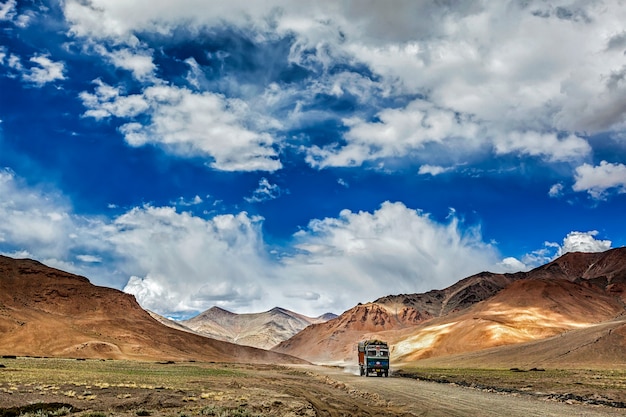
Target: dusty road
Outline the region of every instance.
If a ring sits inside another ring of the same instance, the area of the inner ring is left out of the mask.
[[[626,416],[626,410],[600,406],[593,406],[581,404],[568,404],[524,395],[504,394],[445,384],[402,378],[393,378],[361,377],[338,368],[324,367],[310,367],[310,371],[351,387],[359,391],[373,394],[397,409],[415,416],[444,417],[456,416],[513,417],[518,416],[523,417],[536,416],[547,417],[565,416],[569,417],[580,416],[590,417],[611,416]]]

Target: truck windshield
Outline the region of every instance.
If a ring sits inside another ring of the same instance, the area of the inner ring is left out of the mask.
[[[380,351],[370,350],[368,351],[367,352],[367,356],[372,357],[378,356],[379,357],[387,357],[388,355],[388,351],[378,350]]]

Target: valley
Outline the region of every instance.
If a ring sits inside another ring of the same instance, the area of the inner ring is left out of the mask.
[[[92,285],[88,279],[48,267],[36,261],[0,257],[0,417],[28,415],[39,405],[58,409],[37,416],[72,415],[91,417],[147,415],[162,416],[204,415],[231,416],[336,416],[359,415],[394,416],[501,415],[504,406],[510,416],[622,415],[626,404],[626,247],[599,253],[569,253],[535,270],[513,274],[480,273],[464,279],[447,288],[422,294],[389,295],[354,307],[335,317],[327,315],[311,318],[279,308],[256,314],[235,314],[215,307],[186,322],[174,322],[142,309],[133,296],[114,289]],[[389,341],[392,375],[388,378],[357,377],[356,342],[373,338]]]

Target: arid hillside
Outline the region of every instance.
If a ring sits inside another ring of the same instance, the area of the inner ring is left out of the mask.
[[[0,355],[45,356],[80,358],[104,358],[150,360],[192,360],[242,362],[292,363],[300,361],[296,358],[259,349],[228,343],[173,329],[160,324],[138,305],[134,297],[117,290],[92,285],[88,279],[51,268],[33,260],[17,260],[0,255],[0,351]]]
[[[398,362],[413,361],[481,351],[502,346],[516,345],[580,331],[581,339],[570,336],[570,349],[582,351],[582,345],[589,342],[582,330],[608,322],[615,323],[611,343],[622,343],[615,348],[607,346],[605,350],[615,349],[616,354],[606,355],[606,359],[626,361],[626,344],[622,338],[619,321],[612,321],[626,315],[624,300],[626,285],[626,247],[600,253],[569,253],[550,263],[525,273],[509,274],[481,273],[465,279],[448,288],[427,293],[390,296],[350,309],[337,318],[326,323],[310,326],[297,335],[275,347],[275,351],[291,354],[315,362],[356,362],[355,346],[358,341],[367,338],[381,338],[391,342],[393,358]],[[564,363],[570,360],[600,362],[604,360],[587,348],[587,355],[559,355]],[[544,356],[555,361],[550,352],[544,352]]]
[[[290,338],[311,324],[321,323],[337,316],[329,313],[318,317],[312,318],[281,308],[277,307],[265,312],[245,314],[237,314],[217,307],[213,307],[190,319],[178,322],[195,332],[216,339],[264,349],[269,349],[281,342]]]

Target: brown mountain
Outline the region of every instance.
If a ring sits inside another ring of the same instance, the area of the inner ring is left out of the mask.
[[[213,307],[191,319],[179,322],[186,327],[199,334],[205,335],[216,339],[229,341],[238,344],[268,349],[293,336],[311,324],[324,322],[337,316],[330,313],[314,318],[309,317],[278,307],[262,313],[236,314],[217,307]]]
[[[17,260],[0,255],[0,351],[1,355],[10,355],[156,360],[200,360],[211,361],[284,363],[301,361],[292,357],[254,348],[241,346],[173,329],[160,324],[138,305],[133,296],[114,289],[92,285],[88,279],[48,267],[38,262],[30,260]]]
[[[594,287],[564,280],[541,278],[514,282],[494,296],[461,312],[436,319],[424,324],[408,335],[404,334],[399,337],[394,350],[397,361],[408,361],[460,353],[471,352],[493,347],[514,344],[542,339],[576,329],[581,329],[616,318],[620,313],[624,313],[624,305],[620,300]]]
[[[426,293],[383,297],[372,303],[355,307],[327,323],[311,326],[292,338],[280,344],[273,350],[298,356],[314,362],[355,362],[354,345],[363,338],[383,338],[391,342],[395,361],[408,361],[474,352],[499,346],[511,345],[548,338],[566,332],[582,330],[625,314],[624,305],[626,282],[626,248],[619,248],[602,253],[569,253],[550,263],[528,272],[512,274],[494,274],[486,272],[469,277],[445,289]],[[626,344],[622,344],[620,351],[626,363]]]

